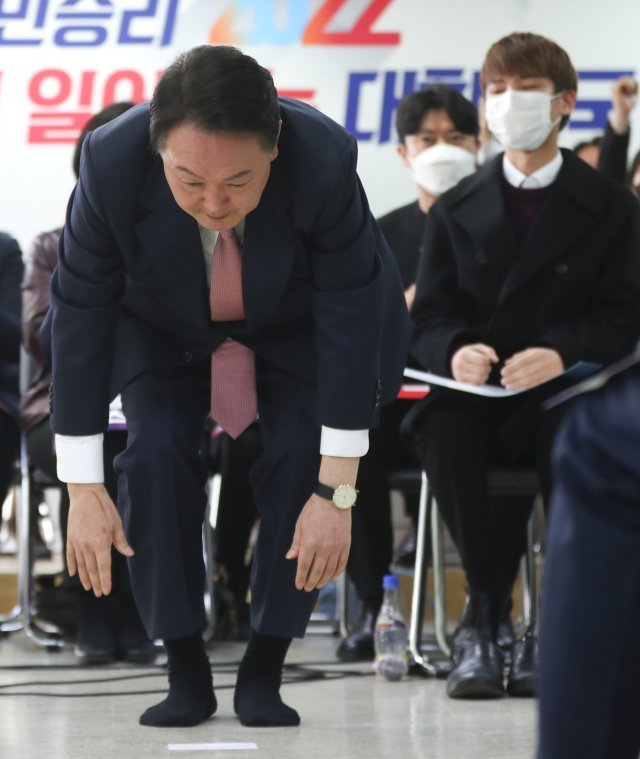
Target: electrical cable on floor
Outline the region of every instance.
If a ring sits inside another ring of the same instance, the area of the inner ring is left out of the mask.
[[[161,667],[154,667],[159,671],[103,678],[92,678],[54,681],[48,680],[0,684],[0,697],[9,697],[26,696],[52,698],[82,698],[166,694],[166,688],[159,690],[127,691],[106,691],[67,693],[60,693],[41,691],[22,691],[23,688],[55,687],[92,685],[146,679],[161,676],[166,677],[166,670]],[[283,675],[282,684],[287,685],[301,683],[338,680],[350,677],[373,677],[373,672],[355,670],[329,669],[325,668],[335,663],[314,663],[285,664]],[[212,666],[212,673],[220,675],[234,673],[240,663]],[[32,670],[51,669],[47,666],[16,665],[0,667],[0,671]],[[87,671],[87,667],[82,665],[54,665],[56,669],[78,670]],[[234,689],[235,684],[215,685],[215,691]],[[322,665],[325,669],[313,669],[309,667]]]

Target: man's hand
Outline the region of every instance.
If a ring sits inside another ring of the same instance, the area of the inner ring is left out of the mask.
[[[624,76],[616,80],[612,87],[612,102],[613,108],[609,119],[611,127],[615,133],[620,135],[628,133],[629,128],[629,120],[631,112],[636,104],[638,93],[638,84],[632,77]]]
[[[295,585],[298,590],[311,591],[338,577],[346,567],[351,541],[351,509],[340,510],[333,503],[313,493],[303,508],[297,521],[293,541],[285,558],[298,560]],[[326,485],[335,487],[341,484],[355,484],[359,462],[357,458],[322,455],[319,473],[319,481]]]
[[[492,364],[497,364],[499,360],[494,348],[481,343],[476,344],[466,345],[457,350],[453,356],[451,362],[452,373],[455,381],[478,385],[485,384],[490,374]]]
[[[345,569],[349,553],[351,538],[351,509],[340,510],[333,504],[314,493],[305,505],[297,521],[292,546],[286,555],[286,559],[298,559],[295,587],[299,590],[311,591],[322,587],[330,581],[337,578]]]
[[[78,574],[82,585],[87,592],[92,589],[97,597],[110,594],[111,589],[111,548],[112,544],[122,555],[131,556],[135,553],[127,542],[120,517],[103,484],[68,484],[70,503],[67,534],[67,563],[70,576]]]
[[[562,374],[565,368],[561,357],[555,350],[546,348],[530,348],[515,354],[506,361],[501,373],[501,381],[504,387],[509,390],[526,390],[537,386]]]

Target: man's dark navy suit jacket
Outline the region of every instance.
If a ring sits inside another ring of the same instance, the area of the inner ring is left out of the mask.
[[[341,429],[363,429],[376,425],[379,405],[396,397],[408,348],[408,315],[395,262],[372,218],[356,171],[357,145],[344,129],[308,105],[282,98],[279,153],[258,207],[246,217],[243,245],[243,291],[246,320],[232,323],[212,323],[202,246],[197,222],[176,205],[164,176],[162,160],[149,148],[149,105],[141,104],[88,136],[83,147],[80,177],[71,199],[59,252],[59,263],[52,280],[53,427],[57,433],[72,435],[91,435],[106,429],[108,401],[138,374],[163,367],[184,366],[207,356],[229,335],[251,347],[257,355],[318,390],[318,424]]]

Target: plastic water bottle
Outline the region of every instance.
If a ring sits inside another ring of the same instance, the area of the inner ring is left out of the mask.
[[[385,575],[383,581],[384,595],[383,602],[376,623],[374,634],[374,642],[375,652],[374,669],[378,675],[389,681],[398,681],[408,673],[407,653],[408,643],[406,624],[400,608],[399,597],[399,578],[395,575]]]

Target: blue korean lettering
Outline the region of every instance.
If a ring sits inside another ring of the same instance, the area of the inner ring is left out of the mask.
[[[118,37],[118,44],[151,44],[156,40],[153,36],[134,33],[133,25],[142,20],[155,18],[158,13],[159,0],[149,0],[146,10],[124,11],[122,17],[122,22]],[[160,38],[160,46],[166,46],[172,42],[177,12],[178,0],[163,0],[166,7],[166,16]]]
[[[20,0],[17,8],[13,10],[7,10],[7,0],[0,0],[0,46],[33,46],[42,44],[43,39],[42,35],[36,37],[7,35],[10,25],[13,31],[18,31],[15,27],[24,27],[27,35],[33,30],[44,29],[49,0]],[[27,22],[22,25],[18,22]],[[2,23],[4,21],[9,23]]]
[[[635,76],[635,70],[579,70],[578,75],[581,84],[593,83],[594,86],[600,84],[608,84],[607,97],[599,99],[591,98],[578,98],[576,106],[568,125],[569,129],[584,130],[603,130],[606,125],[609,111],[612,105],[610,97],[610,85],[622,76]]]
[[[64,21],[64,25],[55,30],[53,41],[55,45],[62,47],[96,47],[101,45],[106,41],[108,32],[106,22],[114,16],[114,7],[111,0],[64,0],[55,16],[56,21]]]
[[[345,127],[357,140],[364,141],[370,141],[374,133],[370,131],[361,131],[358,127],[358,117],[360,106],[361,91],[364,84],[368,82],[375,82],[378,76],[376,72],[355,72],[349,74],[349,80],[347,98],[347,105],[345,123]]]

